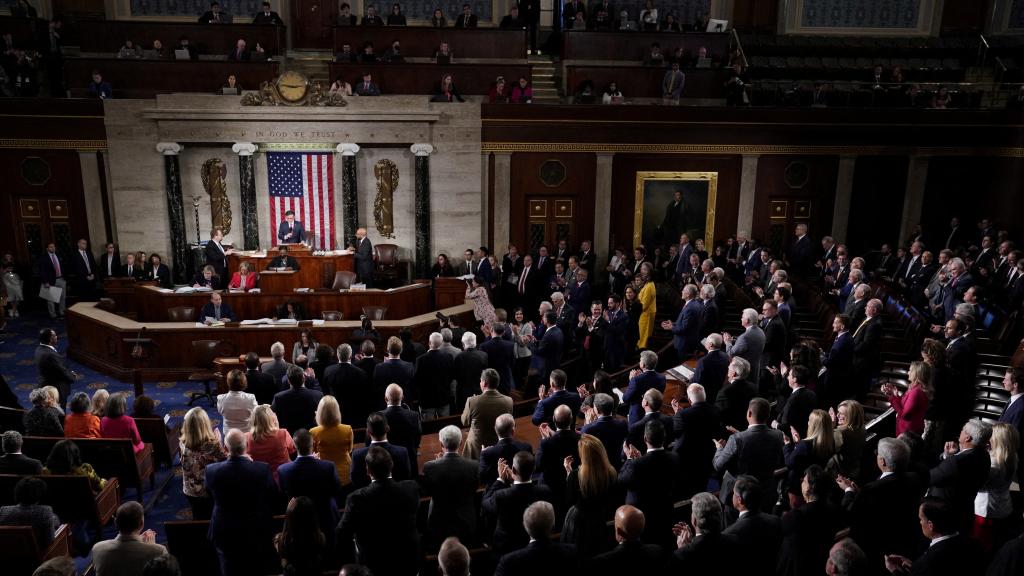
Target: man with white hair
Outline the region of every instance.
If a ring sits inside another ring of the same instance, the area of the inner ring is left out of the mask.
[[[959,258],[954,258],[950,260],[949,269],[950,277],[946,284],[942,290],[942,308],[945,320],[952,319],[955,315],[955,305],[964,301],[964,295],[969,288],[974,285],[974,280],[970,273],[966,271],[966,266],[963,260]]]
[[[859,387],[855,391],[858,397],[866,395],[871,386],[871,382],[880,372],[882,365],[881,350],[882,340],[884,336],[881,315],[883,308],[883,302],[878,299],[872,299],[867,304],[865,311],[865,319],[855,329],[853,334],[854,352],[853,370],[856,384]]]
[[[338,362],[325,369],[322,387],[325,394],[331,394],[338,398],[342,408],[342,423],[355,427],[361,427],[365,422],[369,414],[377,405],[380,396],[374,397],[372,388],[368,385],[366,373],[351,362],[353,354],[352,348],[349,344],[345,343],[338,346],[337,351]]]
[[[672,528],[677,537],[677,548],[670,558],[666,573],[679,574],[732,574],[736,572],[740,558],[737,553],[738,541],[735,536],[722,534],[723,522],[723,511],[721,503],[710,493],[702,492],[693,496],[691,503],[691,524],[679,523]]]
[[[400,385],[392,383],[385,389],[385,396],[386,408],[382,412],[388,424],[387,436],[390,443],[405,448],[408,454],[409,467],[414,477],[418,476],[418,455],[422,434],[422,429],[419,415],[404,404],[404,391]],[[371,440],[368,435],[367,441],[368,445]]]
[[[700,286],[699,292],[701,301],[703,305],[699,334],[702,338],[720,329],[721,319],[720,311],[716,297],[716,288],[715,283],[706,283]],[[717,275],[713,273],[708,275],[716,280],[717,283]]]
[[[628,385],[622,396],[622,403],[629,405],[628,422],[631,427],[642,418],[644,414],[641,404],[647,390],[655,389],[662,393],[665,389],[665,377],[657,372],[658,356],[654,351],[646,350],[640,353],[639,369],[635,369],[630,372]]]
[[[577,570],[576,547],[551,541],[551,534],[555,524],[555,512],[551,503],[544,501],[538,501],[527,507],[523,515],[523,525],[531,540],[525,548],[508,553],[502,556],[495,571],[495,576],[506,576],[525,575],[534,573],[571,574]]]
[[[268,374],[273,378],[276,385],[283,390],[286,385],[285,380],[288,368],[291,364],[284,360],[285,350],[284,344],[280,342],[274,342],[270,349],[272,360],[261,365],[261,372]]]
[[[714,439],[720,436],[721,425],[714,407],[706,401],[706,393],[703,385],[694,383],[689,385],[686,390],[690,406],[682,410],[675,401],[674,431],[677,437],[673,448],[680,460],[684,464],[683,475],[680,481],[680,498],[687,498],[706,489],[712,470],[712,461],[715,451]]]
[[[724,351],[725,347],[723,337],[717,333],[709,333],[702,342],[707,353],[697,362],[691,382],[703,384],[710,402],[715,402],[719,391],[725,381],[730,360],[729,356]]]
[[[750,366],[750,374],[749,379],[753,382],[759,381],[761,368],[761,360],[765,344],[765,335],[759,326],[759,314],[754,308],[745,308],[741,314],[741,324],[744,328],[744,333],[735,338],[727,332],[722,335],[726,345],[726,353],[733,357],[740,357],[746,360]]]
[[[467,458],[474,460],[478,458],[483,446],[494,445],[498,439],[497,433],[494,428],[495,421],[501,414],[512,414],[513,402],[511,397],[503,395],[498,389],[500,382],[500,377],[497,371],[486,367],[478,373],[478,389],[481,393],[467,399],[461,418],[462,425],[470,427],[463,454]]]
[[[479,384],[482,372],[488,367],[488,357],[487,353],[477,348],[477,338],[475,333],[468,331],[462,335],[462,343],[463,349],[461,353],[454,357],[453,368],[457,384],[455,407],[456,413],[461,412],[466,403],[467,399],[480,392]]]
[[[570,348],[573,340],[577,318],[576,310],[561,292],[556,292],[551,295],[552,311],[555,315],[555,324],[561,330],[565,349]],[[542,336],[537,336],[538,340],[542,339]]]
[[[442,576],[470,576],[470,568],[471,558],[468,550],[456,537],[448,537],[443,542],[438,553],[438,562]]]
[[[867,283],[859,282],[853,289],[843,308],[845,314],[851,318],[851,327],[859,326],[865,318],[867,302],[870,300],[871,288]],[[851,280],[863,277],[863,273],[858,270],[852,270],[850,276]]]
[[[853,538],[845,538],[834,544],[830,550],[826,566],[826,575],[831,576],[861,576],[869,573],[867,568],[870,564],[877,566],[877,562],[869,564],[863,551]]]
[[[732,358],[729,362],[725,384],[719,392],[714,403],[720,419],[723,425],[741,431],[747,428],[746,414],[750,400],[757,396],[758,389],[756,384],[749,381],[750,365],[745,359],[737,356]]]
[[[440,350],[443,340],[441,333],[433,332],[428,339],[429,348],[427,352],[416,360],[416,367],[415,380],[420,409],[424,420],[430,420],[449,415],[452,401],[450,384],[454,374],[454,362],[451,357]]]
[[[478,539],[476,529],[475,493],[479,485],[478,465],[473,461],[458,455],[462,437],[462,431],[458,426],[450,425],[440,429],[439,438],[443,452],[434,460],[424,464],[422,485],[425,494],[431,497],[427,520],[429,537],[434,539],[435,544],[449,536],[455,536],[464,542],[476,543]]]
[[[943,499],[950,503],[960,521],[960,532],[967,534],[971,528],[969,522],[973,521],[973,506],[975,495],[985,484],[990,466],[990,459],[986,446],[992,434],[992,427],[978,419],[971,419],[963,426],[957,442],[946,442],[942,456],[943,460],[930,471],[928,496]]]
[[[481,484],[488,488],[498,477],[499,463],[502,459],[510,463],[518,452],[533,453],[533,448],[529,443],[521,442],[514,439],[515,431],[515,419],[511,413],[501,414],[495,419],[494,426],[498,439],[497,443],[491,446],[484,447],[479,456],[479,472]]]

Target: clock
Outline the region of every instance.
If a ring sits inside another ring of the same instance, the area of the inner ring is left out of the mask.
[[[286,71],[277,78],[276,85],[277,91],[283,100],[289,103],[297,103],[303,100],[307,93],[309,83],[307,78],[302,74],[296,71]]]

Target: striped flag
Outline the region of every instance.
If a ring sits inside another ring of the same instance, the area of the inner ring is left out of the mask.
[[[271,237],[276,242],[279,223],[285,219],[285,211],[294,211],[296,220],[301,221],[308,235],[312,235],[313,248],[324,250],[335,250],[335,227],[333,173],[333,153],[269,152],[268,156],[268,172]]]

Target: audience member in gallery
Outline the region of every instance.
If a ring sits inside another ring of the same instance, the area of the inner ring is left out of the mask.
[[[532,103],[533,91],[526,77],[521,76],[518,80],[518,83],[513,87],[510,98],[511,103],[529,104]]]
[[[227,455],[222,445],[222,437],[218,429],[214,429],[205,410],[196,406],[186,413],[182,426],[179,442],[182,471],[183,491],[191,506],[193,520],[204,520],[212,517],[213,501],[205,486],[205,470],[208,465],[225,460]]]
[[[441,9],[435,9],[432,14],[431,19],[431,28],[443,28],[447,25],[445,16]]]
[[[252,270],[250,262],[242,262],[239,266],[239,271],[234,273],[229,284],[228,288],[232,290],[240,290],[247,291],[256,288],[258,275]]]
[[[253,24],[274,25],[284,26],[284,23],[277,12],[271,10],[271,5],[269,1],[264,1],[260,12],[255,15],[253,20]]]
[[[56,443],[51,450],[46,460],[43,474],[60,475],[76,475],[88,477],[94,493],[99,493],[106,484],[106,480],[99,477],[93,468],[89,463],[83,463],[78,446],[71,440],[61,440]]]
[[[198,21],[201,24],[227,24],[231,23],[231,16],[228,14],[222,11],[221,7],[218,2],[215,1],[210,3],[210,9],[201,15]]]
[[[351,480],[351,467],[354,436],[352,427],[341,422],[341,413],[339,404],[335,397],[328,395],[321,398],[317,406],[315,419],[317,425],[309,430],[313,440],[313,451],[323,460],[333,462],[342,485],[349,484]]]
[[[455,28],[462,28],[467,29],[472,28],[476,28],[478,23],[478,17],[473,13],[469,4],[463,4],[462,13],[459,15],[454,24]]]
[[[392,11],[388,16],[386,22],[387,26],[406,26],[407,24],[405,15],[402,13],[400,4],[395,3],[392,7]]]
[[[227,58],[230,61],[250,61],[252,58],[252,54],[247,48],[247,42],[243,39],[238,39],[235,47],[232,51],[228,53]]]
[[[446,65],[454,63],[454,56],[450,48],[449,43],[445,42],[441,42],[438,49],[434,52],[434,60],[436,64]]]
[[[332,84],[330,88],[330,94],[335,95],[335,94],[343,96],[353,96],[352,88],[350,84],[341,79],[337,79]],[[344,61],[339,57],[338,61]]]
[[[277,483],[277,471],[278,467],[290,461],[296,450],[292,437],[287,429],[279,428],[277,416],[269,405],[261,405],[254,410],[251,419],[250,432],[246,433],[246,451],[254,461],[267,463],[270,467],[273,478]]]
[[[509,99],[508,87],[504,77],[502,76],[498,76],[489,91],[488,98],[489,103],[507,103]]]
[[[0,458],[0,474],[31,475],[41,474],[43,469],[42,463],[35,459],[22,454],[23,437],[18,431],[8,430],[2,434],[2,444],[3,454]]]
[[[342,3],[339,8],[339,11],[336,22],[338,26],[356,26],[357,22],[357,17],[351,13],[351,6],[347,3]]]
[[[0,507],[0,526],[27,526],[32,527],[37,547],[41,550],[47,550],[57,530],[61,523],[50,506],[41,504],[47,489],[46,483],[41,479],[29,476],[21,478],[15,485],[13,490],[14,504]]]
[[[368,71],[363,73],[361,81],[357,83],[354,89],[356,95],[363,96],[380,96],[381,92],[378,86],[372,80],[372,74]]]
[[[370,5],[367,9],[366,15],[362,18],[361,26],[383,26],[385,21],[377,14],[375,5]]]
[[[112,87],[110,83],[104,80],[102,74],[97,70],[93,70],[91,74],[91,80],[87,87],[90,96],[102,99],[108,99],[112,98]]]
[[[78,392],[72,396],[68,406],[70,413],[66,415],[64,423],[64,434],[66,438],[101,438],[101,431],[100,418],[90,413],[90,400],[86,392]]]
[[[127,414],[127,393],[115,393],[109,398],[106,414],[101,420],[101,433],[103,438],[126,438],[132,441],[133,448],[136,453],[141,452],[145,447],[140,435],[133,417]]]
[[[247,387],[247,375],[240,370],[235,369],[230,371],[227,376],[228,392],[217,396],[217,410],[222,416],[224,435],[231,429],[237,429],[245,433],[250,432],[251,417],[257,406],[256,396],[245,391]]]
[[[441,79],[433,97],[431,99],[432,102],[463,102],[465,101],[458,91],[455,85],[451,74],[444,74]]]
[[[135,59],[142,58],[143,54],[142,48],[134,43],[131,39],[126,39],[124,43],[118,51],[117,58],[122,59]]]
[[[57,389],[49,385],[41,388],[34,389],[28,397],[33,407],[23,415],[23,423],[27,436],[33,436],[65,437],[62,421],[65,416],[57,406]]]

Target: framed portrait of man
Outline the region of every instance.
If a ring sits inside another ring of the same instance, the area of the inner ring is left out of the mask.
[[[709,252],[714,243],[714,227],[718,172],[636,172],[634,231],[633,246],[643,244],[650,254],[654,247],[678,244],[680,236],[684,233],[688,234],[691,242],[702,237]]]

